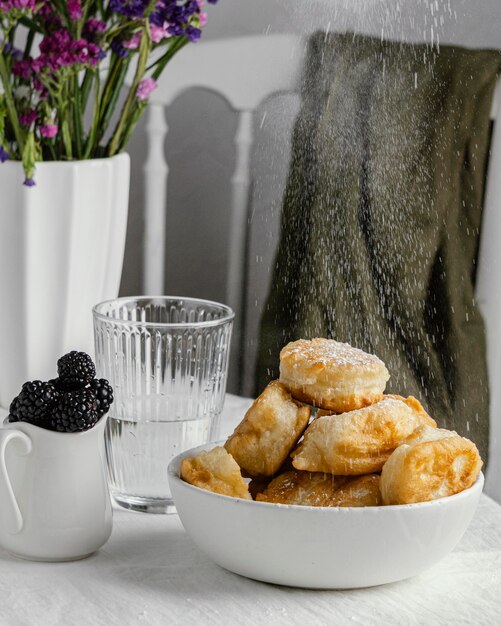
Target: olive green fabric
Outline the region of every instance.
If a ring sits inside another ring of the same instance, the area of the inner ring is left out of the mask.
[[[281,235],[271,289],[262,319],[256,391],[277,375],[279,349],[290,340],[323,336],[347,342],[381,357],[392,374],[387,391],[418,397],[442,427],[451,428],[474,440],[486,460],[488,445],[488,391],[483,323],[474,299],[475,263],[478,249],[490,133],[490,109],[501,56],[497,51],[474,51],[453,47],[435,49],[362,37],[316,34],[310,40],[303,91],[303,104],[295,126],[291,167],[283,206]]]

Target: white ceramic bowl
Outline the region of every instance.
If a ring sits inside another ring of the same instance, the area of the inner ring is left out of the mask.
[[[206,491],[186,483],[179,478],[180,460],[212,448],[214,443],[184,452],[173,459],[168,468],[170,487],[179,516],[187,532],[202,551],[219,565],[235,573],[261,581],[298,587],[339,589],[365,587],[397,581],[414,576],[434,565],[450,552],[460,540],[473,517],[484,483],[483,473],[471,488],[453,496],[429,502],[397,506],[354,508],[336,508],[273,504],[234,498]]]

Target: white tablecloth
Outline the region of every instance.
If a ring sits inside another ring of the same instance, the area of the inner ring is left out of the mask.
[[[0,624],[8,626],[143,625],[206,625],[231,626],[267,624],[335,625],[344,624],[383,625],[501,625],[501,506],[483,495],[475,518],[456,550],[431,570],[413,579],[376,588],[348,591],[316,591],[285,588],[248,580],[219,568],[195,547],[184,531],[177,516],[150,515],[115,509],[113,536],[100,551],[84,561],[58,564],[34,563],[17,559],[0,550]],[[241,417],[249,401],[229,396],[225,408],[224,435]]]

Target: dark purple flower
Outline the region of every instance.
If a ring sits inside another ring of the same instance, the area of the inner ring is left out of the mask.
[[[82,16],[82,9],[80,0],[68,0],[67,3],[68,13],[71,20],[79,20]]]
[[[28,177],[24,180],[23,185],[27,187],[32,187],[36,185],[36,184],[33,178],[29,177]]]
[[[170,36],[185,36],[191,41],[197,41],[201,35],[201,28],[207,21],[206,13],[202,13],[203,0],[157,0],[154,11],[149,16],[150,24],[157,28],[167,28],[167,31]]]
[[[58,29],[62,27],[62,22],[60,16],[54,12],[50,2],[42,2],[36,12],[37,17],[43,20],[46,32],[51,32]]]
[[[209,4],[217,4],[218,0],[208,0]]]
[[[149,4],[149,0],[111,0],[109,5],[111,10],[131,18],[139,18],[143,17],[145,10]]]
[[[3,48],[4,53],[8,54],[14,59],[18,61],[22,59],[23,57],[23,52],[20,50],[14,47],[10,42],[6,41]],[[0,40],[0,43],[2,43],[2,40]]]
[[[19,115],[19,122],[24,126],[29,127],[36,121],[38,116],[37,112],[33,109],[29,109]]]
[[[126,58],[128,56],[129,52],[124,48],[122,44],[118,39],[114,39],[111,44],[111,48],[114,53],[118,56],[122,58]]]
[[[7,151],[0,145],[0,163],[4,163],[5,161],[9,160],[10,157]]]
[[[167,29],[168,33],[172,36],[180,36],[184,34],[184,30],[183,26],[176,24],[169,24],[168,28]]]
[[[91,18],[84,24],[83,31],[83,35],[87,40],[92,41],[95,39],[96,35],[100,34],[104,32],[106,28],[106,23],[100,19]]]
[[[83,38],[77,40],[73,39],[70,33],[64,29],[59,29],[44,37],[40,45],[41,55],[32,61],[31,66],[32,70],[37,73],[47,70],[51,72],[56,71],[62,67],[74,65],[76,64],[94,66],[103,58],[103,50],[96,44]]]
[[[31,9],[31,10],[35,8],[35,0],[2,0],[0,3],[0,10],[9,11],[15,9]]]
[[[32,76],[33,72],[32,64],[34,60],[30,57],[26,58],[26,59],[18,61],[13,65],[12,69],[12,73],[17,76],[25,80],[27,80]]]
[[[200,29],[190,25],[191,26],[188,26],[186,30],[186,34],[189,40],[189,41],[194,42],[198,41],[200,38],[202,33]]]

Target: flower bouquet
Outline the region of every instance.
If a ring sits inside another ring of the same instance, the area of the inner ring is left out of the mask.
[[[22,161],[25,174],[24,185],[33,186],[36,161],[83,160],[113,156],[123,149],[147,104],[150,93],[157,87],[157,80],[171,58],[187,43],[197,41],[207,20],[201,0],[0,0],[0,162],[10,159]],[[207,0],[213,5],[218,0]]]

